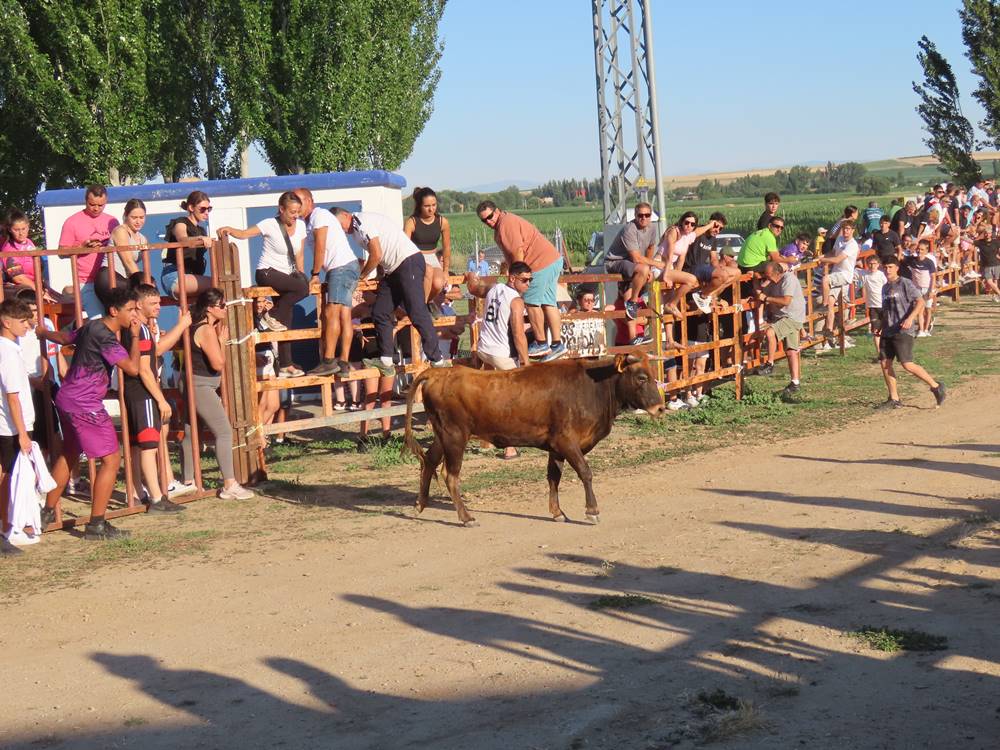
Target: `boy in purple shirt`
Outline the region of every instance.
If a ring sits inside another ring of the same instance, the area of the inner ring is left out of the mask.
[[[139,319],[136,313],[137,296],[135,290],[113,289],[109,294],[105,317],[86,322],[83,327],[69,334],[39,327],[36,332],[39,339],[49,339],[63,345],[75,345],[74,355],[55,401],[63,434],[62,453],[51,468],[56,487],[48,493],[42,513],[43,527],[55,521],[56,507],[72,471],[76,467],[81,452],[93,459],[101,459],[92,494],[91,517],[85,528],[84,539],[99,540],[127,537],[129,533],[116,528],[104,519],[120,463],[118,438],[110,416],[103,406],[103,399],[109,387],[109,371],[115,367],[134,377],[139,375],[140,352]],[[132,337],[130,351],[126,352],[118,341],[122,329],[129,329]]]

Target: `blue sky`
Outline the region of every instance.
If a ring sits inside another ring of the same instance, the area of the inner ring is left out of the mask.
[[[726,0],[694,3],[652,0],[663,168],[669,174],[780,166],[819,160],[868,160],[926,153],[911,82],[920,79],[916,40],[926,33],[950,61],[959,79],[965,112],[975,124],[983,114],[970,95],[976,83],[964,54],[956,2],[871,3],[848,0],[838,3],[779,0],[761,3]],[[540,179],[599,176],[595,80],[591,3],[586,0],[506,0],[502,3],[449,0],[440,29],[445,45],[433,114],[400,171],[411,185],[459,188],[512,179]]]

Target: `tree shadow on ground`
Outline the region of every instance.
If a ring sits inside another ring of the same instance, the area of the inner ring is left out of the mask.
[[[951,473],[975,477],[992,481],[1000,481],[1000,467],[984,464],[947,461],[920,458],[904,459],[878,458],[853,460],[824,457],[789,454],[780,454],[781,458],[815,462],[848,465],[890,466]]]
[[[989,605],[974,576],[937,571],[926,565],[965,527],[959,521],[924,537],[863,529],[780,527],[766,524],[725,522],[726,527],[776,540],[791,559],[821,542],[864,555],[806,587],[774,583],[755,570],[742,577],[663,565],[616,564],[567,548],[546,553],[543,564],[511,568],[496,587],[514,600],[502,611],[456,606],[421,606],[360,592],[343,595],[344,604],[406,626],[395,631],[419,654],[422,643],[433,642],[445,669],[466,665],[444,691],[441,676],[425,691],[400,694],[336,674],[337,653],[318,653],[309,661],[283,655],[275,632],[275,654],[255,665],[254,681],[196,668],[170,668],[143,654],[93,653],[94,662],[166,709],[169,719],[158,724],[48,733],[43,739],[13,737],[12,747],[135,747],[348,748],[597,748],[690,746],[710,739],[711,713],[699,712],[698,691],[752,700],[762,708],[764,721],[751,734],[730,736],[730,747],[892,747],[899,736],[916,746],[945,747],[964,736],[963,747],[990,747],[998,719],[980,704],[1000,689],[998,676],[953,664],[956,657],[996,664],[997,651]],[[867,624],[923,629],[933,611],[935,632],[950,639],[947,652],[888,656],[867,650],[839,633]],[[808,506],[810,498],[782,493],[763,499]],[[949,548],[948,556],[973,562],[982,550]],[[532,674],[515,691],[505,674]],[[533,614],[538,600],[550,603],[545,618]],[[381,633],[372,632],[371,654],[379,655]],[[878,503],[860,509],[884,512]],[[388,673],[405,664],[382,667]]]

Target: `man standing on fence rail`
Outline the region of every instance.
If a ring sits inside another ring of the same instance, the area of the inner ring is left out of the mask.
[[[325,376],[338,373],[342,376],[350,375],[349,357],[353,333],[351,322],[352,298],[360,277],[360,263],[350,246],[341,224],[328,209],[316,206],[311,190],[299,188],[294,191],[302,203],[301,217],[305,220],[313,250],[312,280],[319,278],[327,283],[327,297],[322,306],[322,340],[320,346],[322,362],[307,374],[315,376]]]
[[[481,221],[494,230],[494,240],[504,254],[508,266],[516,261],[526,262],[532,270],[533,282],[523,296],[535,341],[529,348],[529,356],[549,361],[557,359],[566,353],[566,348],[561,339],[561,318],[557,304],[557,285],[563,266],[563,259],[552,243],[531,223],[520,217],[499,209],[493,201],[485,200],[478,204],[477,213]],[[551,341],[547,341],[546,328]]]
[[[440,343],[424,296],[425,260],[419,249],[388,216],[372,212],[361,212],[354,214],[342,208],[334,208],[333,212],[345,233],[353,236],[368,255],[360,273],[362,279],[378,266],[383,273],[372,310],[379,353],[379,359],[363,359],[363,365],[377,369],[384,376],[396,375],[393,360],[394,343],[395,309],[401,305],[419,333],[427,360],[432,367],[445,367],[449,365],[440,352]]]
[[[779,339],[784,342],[787,362],[790,374],[790,382],[782,392],[783,397],[793,396],[800,389],[800,345],[799,334],[806,317],[806,304],[801,285],[795,273],[784,269],[783,265],[768,261],[763,270],[764,281],[758,294],[758,299],[766,305],[766,324],[765,333],[768,343],[768,361],[759,373],[766,374],[772,373],[775,355]]]
[[[896,376],[892,365],[893,359],[897,359],[904,370],[910,373],[929,386],[938,406],[944,402],[946,394],[945,385],[935,380],[922,366],[913,362],[912,357],[916,326],[924,307],[923,297],[913,282],[899,275],[899,262],[893,258],[885,258],[882,263],[888,280],[882,291],[882,337],[880,343],[880,362],[888,391],[888,400],[879,406],[880,409],[896,409],[902,406],[898,393]]]

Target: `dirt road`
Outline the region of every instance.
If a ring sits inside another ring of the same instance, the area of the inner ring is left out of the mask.
[[[894,748],[991,748],[1000,739],[1000,536],[997,523],[1000,462],[997,379],[955,391],[943,409],[909,408],[841,431],[777,444],[741,447],[643,468],[624,478],[598,477],[604,520],[599,526],[547,522],[541,485],[474,503],[479,529],[458,528],[453,508],[438,502],[417,521],[407,516],[315,512],[309,524],[284,525],[261,498],[247,507],[248,524],[269,524],[269,535],[216,540],[203,555],[129,562],[81,576],[73,587],[27,595],[0,611],[3,665],[0,743],[3,747],[134,748],[661,748],[715,741],[726,747]],[[879,652],[843,633],[866,626],[889,626],[948,638],[946,651]],[[206,501],[189,507],[185,529],[209,524],[218,507]],[[567,486],[563,506],[572,518],[582,518],[582,491],[576,482]],[[141,517],[127,524],[141,533],[171,523]],[[53,534],[45,543],[73,548],[80,540]]]

